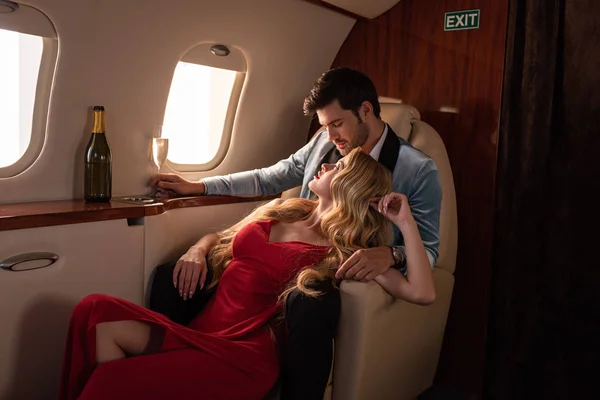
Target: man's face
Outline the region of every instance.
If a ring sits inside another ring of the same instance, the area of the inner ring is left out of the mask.
[[[353,149],[359,146],[363,146],[369,136],[369,129],[367,125],[349,110],[343,110],[336,99],[335,101],[321,109],[316,111],[320,124],[327,129],[328,135],[328,139],[335,144],[340,153],[345,156]]]

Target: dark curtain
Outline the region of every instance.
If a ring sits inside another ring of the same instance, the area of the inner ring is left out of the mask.
[[[600,0],[511,0],[499,144],[493,269],[487,342],[485,397],[491,399],[557,399],[600,398],[600,225],[598,215],[600,211],[600,88]]]

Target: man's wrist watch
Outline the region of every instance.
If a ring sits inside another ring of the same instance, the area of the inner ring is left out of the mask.
[[[394,265],[400,265],[403,261],[404,256],[400,248],[398,247],[390,246],[388,245],[391,251],[393,259],[394,259]]]

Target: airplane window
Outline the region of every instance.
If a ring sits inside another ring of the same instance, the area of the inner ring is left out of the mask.
[[[228,109],[237,74],[237,71],[223,69],[185,62],[179,62],[176,68],[168,98],[163,125],[163,137],[169,138],[169,147],[168,160],[177,164],[205,164],[214,158],[220,145],[224,129]]]
[[[23,4],[11,3],[10,12],[0,12],[0,178],[13,177],[27,169],[41,153],[46,135],[46,128],[50,96],[58,51],[58,39],[54,26],[45,14],[37,9]]]
[[[169,139],[169,146],[167,164],[176,171],[205,171],[216,167],[224,158],[229,148],[236,113],[246,75],[246,60],[241,50],[221,44],[203,43],[193,47],[186,52],[176,65],[166,106],[161,136]]]
[[[12,165],[22,157],[29,146],[31,140],[33,116],[36,90],[43,49],[43,41],[42,37],[0,29],[0,77],[3,77],[0,81],[0,168]]]

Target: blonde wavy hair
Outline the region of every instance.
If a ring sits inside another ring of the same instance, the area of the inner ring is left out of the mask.
[[[335,272],[356,250],[384,245],[390,242],[392,233],[391,224],[388,220],[369,206],[369,199],[390,193],[392,182],[390,172],[358,147],[350,152],[343,160],[344,166],[331,181],[331,188],[332,207],[322,218],[320,225],[322,232],[332,246],[319,264],[306,268],[299,273],[296,280],[281,296],[285,299],[290,292],[296,288],[308,296],[318,296],[319,292],[311,288],[315,283],[334,277]],[[318,201],[296,198],[292,198],[285,201],[273,201],[257,208],[249,216],[230,228],[218,233],[220,242],[209,251],[208,260],[213,269],[213,279],[209,287],[216,286],[232,258],[232,244],[234,236],[243,226],[256,221],[274,220],[289,223],[307,219],[318,205]]]

